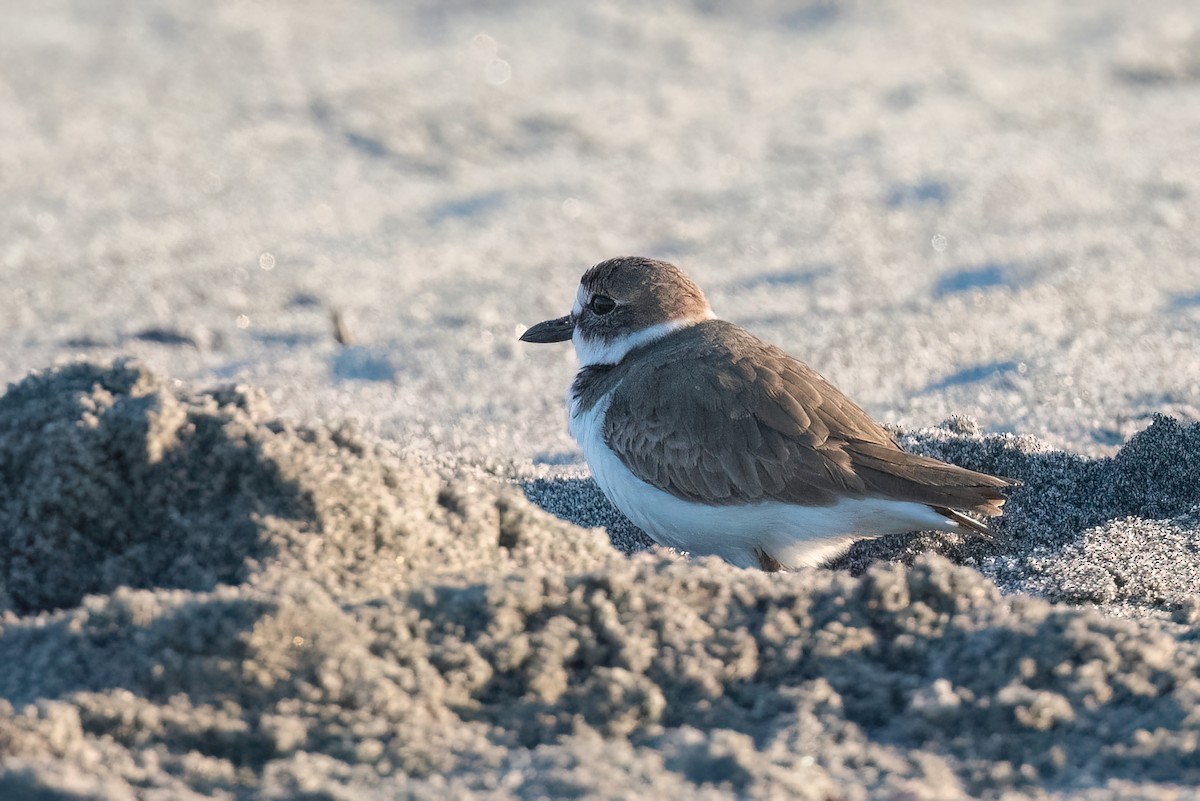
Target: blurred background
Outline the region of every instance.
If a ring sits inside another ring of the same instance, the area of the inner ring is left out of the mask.
[[[574,366],[570,348],[518,346],[525,325],[567,312],[581,271],[603,258],[634,253],[673,260],[700,281],[717,312],[803,358],[884,421],[930,426],[957,412],[974,416],[986,429],[1031,434],[1086,452],[1108,453],[1158,412],[1200,418],[1200,9],[1193,0],[1006,3],[676,2],[342,2],[9,0],[0,9],[0,376],[5,382],[65,360],[132,354],[188,383],[248,382],[264,387],[281,413],[300,419],[346,419],[425,457],[521,472],[577,462],[560,405]]]

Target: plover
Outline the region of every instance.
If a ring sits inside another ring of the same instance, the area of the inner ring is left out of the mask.
[[[818,565],[843,553],[857,539],[921,530],[989,534],[989,527],[961,512],[999,516],[1007,488],[1018,483],[903,451],[889,432],[809,366],[733,324],[716,318],[700,288],[674,265],[640,256],[606,260],[584,273],[570,314],[531,326],[519,339],[535,344],[572,340],[580,366],[567,395],[569,425],[600,488],[615,506],[658,543],[699,555],[715,553],[734,565],[774,570]]]

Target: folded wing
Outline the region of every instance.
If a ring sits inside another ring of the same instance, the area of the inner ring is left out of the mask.
[[[624,464],[640,479],[683,499],[721,505],[773,500],[810,505],[831,505],[842,497],[878,497],[997,515],[1004,500],[1003,490],[1016,483],[903,451],[888,433],[842,393],[801,362],[728,323],[713,320],[676,333],[630,364],[613,393],[605,418],[605,439]]]

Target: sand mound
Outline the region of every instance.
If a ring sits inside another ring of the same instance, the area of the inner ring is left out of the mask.
[[[0,601],[21,613],[76,605],[85,594],[110,592],[119,586],[203,589],[250,580],[268,560],[305,568],[336,592],[387,592],[410,572],[476,571],[509,561],[519,563],[553,554],[566,562],[602,553],[600,544],[545,515],[514,504],[514,496],[460,482],[450,486],[341,430],[295,428],[274,418],[264,398],[244,386],[192,395],[176,391],[134,363],[120,362],[108,368],[82,363],[27,378],[0,399],[0,580]]]
[[[1125,605],[1130,612],[1167,612],[1181,622],[1196,622],[1200,579],[1200,424],[1185,426],[1170,418],[1158,416],[1111,458],[1091,459],[1049,447],[1032,437],[980,434],[969,421],[954,419],[940,427],[903,435],[900,440],[907,448],[971,468],[1022,479],[1025,487],[1012,492],[1003,517],[993,522],[997,541],[965,540],[932,532],[857,543],[835,566],[860,573],[879,558],[910,563],[921,553],[933,551],[977,567],[1008,591],[1031,592],[1057,600]]]
[[[602,535],[550,518],[511,490],[458,478],[446,482],[342,431],[296,428],[275,419],[256,392],[230,388],[195,395],[169,386],[133,363],[75,365],[28,378],[0,400],[0,572],[10,604],[0,633],[0,797],[127,798],[661,797],[730,798],[992,797],[1039,788],[1053,796],[1117,798],[1200,781],[1195,751],[1200,729],[1200,647],[1193,630],[1167,621],[1122,619],[1002,591],[979,571],[933,556],[851,572],[820,570],[770,576],[717,563],[615,555]],[[1196,431],[1161,420],[1112,460],[1086,461],[1021,440],[944,429],[921,436],[921,447],[1026,478],[998,548],[1039,541],[1061,568],[1021,573],[1031,556],[985,558],[1067,597],[1078,566],[1106,536],[1123,547],[1154,540],[1162,553],[1188,548]],[[1112,599],[1165,604],[1188,588],[1142,592],[1136,560],[1110,550]]]
[[[1060,601],[1128,604],[1131,610],[1165,610],[1181,622],[1198,623],[1197,606],[1200,594],[1200,424],[1184,426],[1174,419],[1156,415],[1150,426],[1138,433],[1112,458],[1089,459],[1048,448],[1032,438],[958,433],[943,427],[909,439],[910,446],[942,458],[1022,478],[1027,486],[1013,495],[1000,526],[1001,538],[994,548],[976,543],[974,554],[982,570],[1008,590],[1034,592]]]

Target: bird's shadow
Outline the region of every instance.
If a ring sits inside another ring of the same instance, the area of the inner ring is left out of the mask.
[[[556,478],[552,479],[539,479],[523,482],[521,486],[526,498],[536,506],[561,519],[586,528],[600,527],[606,530],[613,546],[626,553],[634,553],[646,550],[656,544],[642,530],[635,525],[609,501],[591,478]]]

